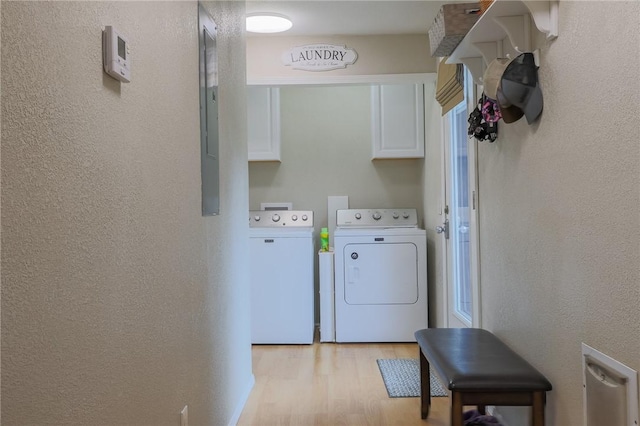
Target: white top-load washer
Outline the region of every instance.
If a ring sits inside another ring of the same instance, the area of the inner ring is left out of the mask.
[[[314,336],[314,268],[313,211],[275,210],[250,211],[250,244],[251,318],[251,338],[253,344],[312,344]]]
[[[428,327],[427,273],[426,262],[426,231],[417,227],[417,211],[413,209],[349,209],[337,211],[337,227],[334,234],[335,256],[335,336],[337,342],[415,342],[414,331]]]

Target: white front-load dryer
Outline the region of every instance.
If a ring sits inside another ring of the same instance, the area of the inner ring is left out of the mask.
[[[415,341],[414,332],[428,327],[428,308],[426,266],[426,231],[417,227],[417,212],[413,209],[384,209],[372,210],[353,209],[338,211],[338,225],[334,234],[335,256],[335,330],[337,342],[404,342]]]

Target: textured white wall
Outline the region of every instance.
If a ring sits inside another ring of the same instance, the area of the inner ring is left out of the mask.
[[[251,383],[248,295],[248,278],[246,274],[248,186],[246,152],[245,51],[243,29],[244,2],[226,2],[208,5],[219,28],[221,215],[201,218],[196,2],[3,2],[2,13],[2,376],[2,417],[5,424],[115,425],[120,424],[177,425],[181,408],[188,403],[191,424],[228,424]],[[101,29],[112,24],[129,37],[132,50],[132,83],[121,84],[102,73]]]
[[[480,144],[479,155],[480,192],[480,220],[483,326],[494,332],[541,370],[552,382],[554,390],[548,394],[547,416],[549,425],[563,426],[582,425],[581,343],[586,343],[635,369],[640,369],[640,147],[640,107],[640,2],[605,2],[561,1],[560,6],[559,37],[541,51],[540,77],[544,95],[544,111],[538,123],[528,127],[524,119],[514,124],[501,126],[499,140],[493,144]]]
[[[247,74],[249,79],[274,78],[299,78],[353,75],[399,74],[412,73],[428,73],[436,71],[436,62],[429,54],[429,44],[428,35],[370,36],[350,36],[294,37],[281,36],[273,37],[247,37]],[[356,50],[358,57],[357,62],[342,69],[320,72],[312,72],[292,69],[288,66],[284,66],[281,60],[282,53],[294,47],[304,45],[318,43],[329,43],[339,45],[345,45]]]

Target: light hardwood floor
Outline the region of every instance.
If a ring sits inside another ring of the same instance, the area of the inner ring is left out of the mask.
[[[418,348],[416,343],[350,344],[316,343],[312,345],[255,345],[252,350],[253,368],[256,382],[238,423],[239,426],[287,425],[296,426],[319,425],[401,425],[448,426],[449,399],[445,397],[432,398],[431,412],[428,420],[420,420],[420,398],[389,398],[375,359],[394,358],[418,358]]]

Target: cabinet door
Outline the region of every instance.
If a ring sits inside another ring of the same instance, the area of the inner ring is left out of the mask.
[[[280,161],[280,109],[279,88],[253,86],[255,87],[248,87],[247,99],[248,139],[248,157],[249,161]]]
[[[388,85],[375,85],[371,86],[373,159],[392,158],[424,158],[424,93],[423,84],[390,84]]]

